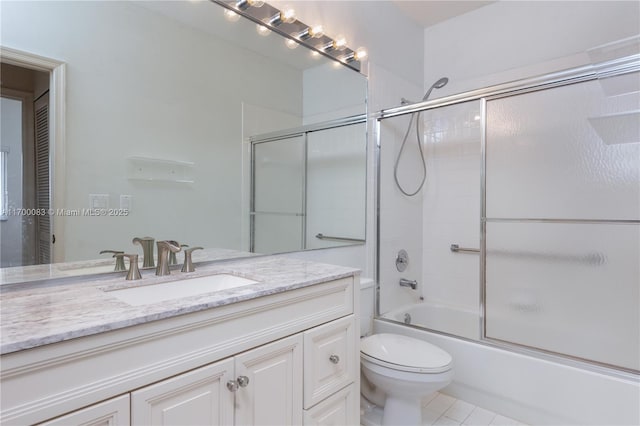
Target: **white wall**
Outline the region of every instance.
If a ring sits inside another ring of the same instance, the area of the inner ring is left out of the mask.
[[[452,94],[589,63],[587,50],[603,44],[640,34],[640,3],[633,1],[499,1],[425,29],[424,74],[425,89],[440,77],[446,76],[450,78],[449,84],[433,94],[439,96]]]

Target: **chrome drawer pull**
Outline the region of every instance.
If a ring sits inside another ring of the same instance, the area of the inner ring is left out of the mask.
[[[229,380],[226,384],[227,387],[229,391],[234,392],[236,392],[238,389],[238,383],[234,380]]]
[[[338,364],[340,360],[339,356],[334,354],[329,357],[330,362],[334,364]]]

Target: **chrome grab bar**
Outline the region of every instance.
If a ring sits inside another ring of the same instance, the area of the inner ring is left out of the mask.
[[[475,253],[479,253],[480,251],[479,249],[469,248],[465,248],[461,247],[460,248],[458,244],[451,244],[450,246],[450,250],[453,252]]]
[[[549,253],[538,253],[526,251],[521,251],[517,252],[513,251],[497,250],[490,250],[487,254],[523,258],[529,258],[534,260],[555,262],[559,261],[566,262],[574,262],[583,263],[591,265],[598,265],[605,264],[607,260],[605,255],[599,252],[589,253],[583,255],[575,254],[567,254],[561,253],[557,254]],[[459,244],[451,244],[449,249],[453,252],[470,253],[479,253],[480,249],[467,248],[459,247]]]
[[[343,237],[326,236],[321,233],[318,233],[315,237],[322,240],[333,240],[337,241],[354,242],[360,242],[364,243],[365,241],[364,239],[360,239]]]

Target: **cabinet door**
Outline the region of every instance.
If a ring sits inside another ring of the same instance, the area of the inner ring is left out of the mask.
[[[234,416],[233,409],[233,402],[234,394],[228,390],[226,385],[228,381],[233,379],[233,359],[228,359],[177,376],[132,392],[132,425],[179,426],[232,425]]]
[[[236,378],[247,377],[248,381],[244,387],[239,387],[236,393],[236,426],[263,425],[283,426],[292,425],[300,425],[302,421],[302,347],[303,341],[301,335],[295,335],[270,344],[265,345],[239,355],[235,357]]]
[[[304,332],[304,408],[307,409],[355,381],[359,372],[359,353],[356,349],[355,319],[353,315],[350,315]]]
[[[355,425],[359,424],[359,409],[356,405],[359,401],[359,393],[357,389],[354,383],[334,394],[310,409],[304,411],[304,426],[336,426]]]
[[[88,407],[71,413],[53,420],[40,424],[40,426],[69,426],[73,425],[82,426],[128,426],[130,423],[130,412],[129,393]]]

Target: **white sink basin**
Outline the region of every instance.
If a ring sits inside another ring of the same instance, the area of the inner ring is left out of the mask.
[[[134,306],[138,306],[203,294],[244,286],[257,283],[257,281],[229,274],[218,274],[214,275],[164,283],[160,284],[154,284],[117,290],[107,291],[109,295],[111,295],[128,304]]]

